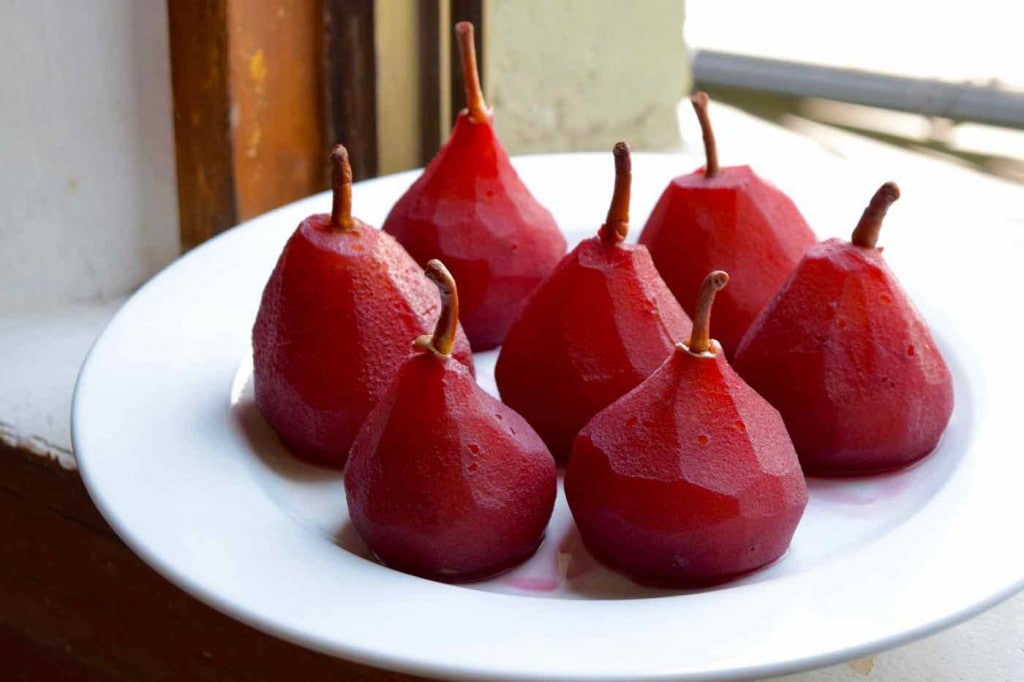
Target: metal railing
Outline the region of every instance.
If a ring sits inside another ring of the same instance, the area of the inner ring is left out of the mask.
[[[800,97],[812,97],[950,119],[956,121],[968,121],[1024,130],[1024,92],[1001,89],[995,85],[987,86],[890,75],[741,55],[709,50],[697,50],[693,60],[694,80],[703,87],[719,86]]]

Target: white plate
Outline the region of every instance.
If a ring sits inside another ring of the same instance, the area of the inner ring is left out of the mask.
[[[290,460],[253,409],[249,387],[249,335],[262,288],[285,240],[306,214],[328,210],[330,201],[323,195],[301,201],[240,226],[194,250],[153,279],[125,304],[92,349],[79,378],[73,408],[73,440],[82,475],[100,510],[123,539],[152,566],[189,592],[238,619],[301,645],[380,667],[448,677],[506,679],[732,679],[789,672],[862,655],[946,627],[1017,591],[1024,578],[1024,544],[1020,543],[1024,473],[1019,434],[1022,362],[1007,303],[984,291],[1007,281],[1024,256],[1018,245],[991,250],[963,238],[950,212],[939,219],[912,219],[914,209],[893,210],[883,238],[888,256],[931,323],[954,373],[955,414],[939,450],[919,466],[900,473],[860,480],[810,482],[810,503],[788,555],[768,569],[721,588],[686,593],[642,588],[595,565],[582,549],[561,497],[544,545],[534,559],[511,573],[477,585],[451,586],[407,576],[369,561],[347,522],[341,477]],[[592,234],[603,218],[613,178],[609,154],[518,158],[520,172],[574,240]],[[668,178],[698,165],[696,158],[637,154],[634,158],[634,229],[638,230]],[[355,213],[376,226],[416,173],[406,173],[356,185]],[[874,186],[857,187],[855,199],[839,198],[835,183],[815,185],[821,203],[808,214],[827,217],[846,235]],[[477,356],[480,382],[493,391],[492,353]],[[985,265],[996,270],[988,280],[971,276]],[[814,173],[805,171],[799,182],[815,183]]]

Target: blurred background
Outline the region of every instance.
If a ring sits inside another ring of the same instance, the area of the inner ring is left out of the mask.
[[[1024,180],[1024,60],[1020,60],[1021,5],[994,0],[819,3],[808,0],[761,2],[566,0],[219,0],[205,3],[192,0],[13,0],[0,5],[0,27],[7,57],[0,66],[0,148],[8,170],[0,180],[0,313],[118,298],[182,252],[231,225],[326,187],[325,149],[338,140],[350,146],[358,176],[367,177],[422,166],[436,152],[462,102],[461,82],[450,36],[454,20],[468,18],[476,22],[484,85],[502,138],[511,153],[607,149],[616,139],[628,139],[636,149],[677,150],[693,141],[689,110],[677,106],[695,84],[715,99],[839,149],[854,135],[937,155],[1005,179]]]
[[[0,178],[0,480],[14,480],[5,448],[39,454],[74,469],[68,425],[71,391],[81,360],[103,324],[133,290],[182,253],[235,224],[327,187],[327,150],[336,142],[347,144],[360,179],[420,167],[437,152],[463,102],[461,78],[451,36],[455,20],[474,21],[484,87],[504,143],[511,154],[606,149],[622,138],[638,150],[700,153],[700,135],[686,97],[697,86],[710,92],[725,165],[813,151],[914,182],[939,203],[955,193],[984,205],[1017,206],[1005,219],[1023,223],[1020,185],[1024,180],[1024,61],[1021,57],[1024,5],[1000,0],[825,3],[812,0],[368,0],[5,0],[0,3],[0,158],[5,166]],[[1002,620],[996,628],[917,649],[931,671],[952,670],[951,651],[968,651],[975,640],[993,641],[1006,653],[988,669],[1024,675],[1023,652]],[[40,506],[60,510],[56,523],[67,523],[64,496],[86,498],[76,477],[7,497],[0,486],[0,517],[33,495],[53,495]],[[25,568],[35,545],[14,543],[0,558],[19,590],[49,584]],[[65,648],[72,611],[52,622],[30,608],[41,599],[28,592],[25,621]],[[11,614],[0,607],[0,662],[11,640]],[[89,642],[96,622],[86,620],[76,643]],[[870,675],[874,662],[845,670],[845,676]],[[36,570],[50,570],[54,558],[39,553]],[[39,525],[38,534],[55,533],[58,526]],[[1014,655],[1018,668],[1000,668]],[[102,556],[85,548],[75,556]]]
[[[566,0],[213,0],[11,0],[0,5],[0,28],[7,56],[0,65],[0,148],[8,171],[0,179],[0,314],[121,297],[185,250],[231,225],[326,187],[325,149],[338,140],[348,145],[361,178],[422,166],[437,150],[462,102],[461,82],[450,36],[455,19],[476,21],[484,84],[503,140],[511,153],[606,149],[617,139],[628,139],[636,149],[674,150],[693,142],[691,114],[678,103],[696,84],[719,102],[782,125],[836,150],[852,143],[851,134],[934,155],[1019,183],[1024,177],[1024,60],[1019,59],[1024,8],[997,0],[822,3],[805,0],[762,2]]]

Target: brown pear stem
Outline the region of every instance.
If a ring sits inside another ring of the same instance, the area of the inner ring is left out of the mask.
[[[889,208],[900,196],[900,190],[894,182],[887,182],[878,189],[865,209],[857,225],[852,234],[851,241],[854,245],[866,248],[875,248],[878,239],[883,220]]]
[[[708,112],[709,97],[704,91],[698,91],[691,96],[691,102],[698,119],[701,128],[706,157],[705,176],[709,178],[717,174],[719,167],[716,143]]]
[[[729,279],[728,273],[719,270],[709,273],[703,281],[699,291],[693,321],[693,326],[690,339],[687,345],[692,353],[703,353],[710,350],[710,314],[715,295],[718,291],[725,287]]]
[[[479,78],[474,39],[474,27],[472,23],[467,21],[459,21],[455,27],[461,61],[466,101],[470,117],[474,122],[481,123],[488,120],[488,114]]]
[[[457,330],[459,311],[458,293],[455,280],[447,268],[440,260],[432,259],[428,263],[424,274],[436,284],[439,290],[441,299],[441,308],[436,326],[433,335],[424,335],[417,338],[414,343],[415,348],[423,350],[430,350],[438,355],[447,357],[451,355]]]
[[[620,141],[614,146],[613,151],[615,167],[615,181],[612,199],[605,222],[600,228],[598,233],[601,240],[606,244],[613,244],[623,241],[628,234],[629,224],[629,211],[631,187],[631,161],[629,144]]]
[[[331,225],[337,229],[348,230],[354,226],[355,222],[351,214],[352,196],[352,186],[353,178],[347,150],[344,146],[339,144],[334,147],[331,154],[332,180],[332,189],[333,193],[331,219]]]

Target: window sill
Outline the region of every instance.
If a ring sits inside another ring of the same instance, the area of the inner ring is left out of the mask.
[[[31,313],[0,314],[0,356],[4,362],[4,370],[0,375],[0,441],[11,447],[54,460],[67,470],[76,468],[71,446],[70,415],[72,393],[79,369],[93,341],[125,298],[119,298],[109,302],[70,305]]]

